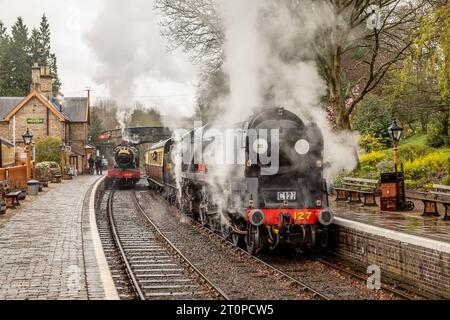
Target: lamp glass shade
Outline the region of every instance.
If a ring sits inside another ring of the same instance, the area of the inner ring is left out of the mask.
[[[388,129],[388,132],[391,139],[396,142],[399,142],[403,131],[403,128],[399,126],[395,121]]]
[[[29,131],[29,129],[27,129],[27,130],[23,135],[23,140],[25,145],[30,145],[32,140],[33,136]]]

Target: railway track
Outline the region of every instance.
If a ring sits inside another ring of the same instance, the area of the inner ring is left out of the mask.
[[[210,282],[160,231],[152,222],[137,203],[133,191],[111,191],[108,197],[107,212],[113,240],[136,297],[141,300],[173,299],[180,300],[213,299],[228,299],[228,297]]]
[[[409,291],[402,290],[383,283],[380,290],[369,290],[366,285],[367,275],[352,270],[342,265],[342,263],[335,263],[324,257],[318,257],[314,259],[305,259],[301,257],[296,258],[279,256],[265,256],[260,258],[249,255],[246,251],[236,246],[221,235],[205,227],[198,222],[178,212],[189,220],[197,231],[215,241],[220,242],[223,247],[232,252],[250,264],[259,265],[270,270],[276,277],[286,280],[293,286],[311,294],[316,298],[321,299],[395,299],[409,300],[426,298],[420,294]],[[314,274],[322,275],[328,274],[330,276],[317,279]],[[164,201],[166,200],[159,195],[155,195]]]

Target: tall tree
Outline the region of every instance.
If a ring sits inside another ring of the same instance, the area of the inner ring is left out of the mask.
[[[9,43],[9,37],[7,33],[7,29],[4,25],[2,21],[0,21],[0,96],[5,95],[4,89],[4,84],[7,78],[6,72],[8,63],[6,60],[5,54]]]
[[[91,120],[88,132],[90,138],[90,142],[93,146],[97,147],[101,144],[101,140],[98,138],[105,129],[102,124],[99,113],[97,108],[92,108],[91,116]]]
[[[54,78],[53,85],[53,92],[56,93],[59,91],[61,84],[58,74],[57,59],[55,54],[51,52],[51,35],[50,26],[48,20],[44,14],[42,17],[40,24],[39,29],[33,29],[32,34],[30,40],[30,49],[33,63],[36,63],[41,66],[49,65]]]
[[[406,75],[410,73],[421,72],[422,77],[432,83],[435,91],[435,96],[439,98],[440,105],[438,110],[440,114],[437,118],[441,122],[436,125],[437,134],[446,138],[444,142],[450,143],[450,40],[450,7],[447,0],[436,1],[436,5],[431,13],[423,18],[421,26],[416,36],[414,43],[414,50],[411,55],[407,60],[403,71]]]
[[[286,0],[274,2],[268,1],[272,6],[286,8],[290,19],[304,20],[309,14],[322,10],[330,17],[328,22],[317,28],[314,46],[317,63],[328,86],[328,102],[335,115],[335,124],[338,129],[349,129],[351,114],[366,95],[375,90],[389,71],[398,66],[407,55],[412,43],[411,31],[416,27],[422,10],[429,1],[425,0],[364,0],[360,1],[350,0]],[[156,0],[156,7],[163,16],[162,24],[163,34],[167,36],[174,47],[181,47],[190,53],[193,60],[203,62],[210,73],[216,72],[222,65],[224,53],[225,31],[218,9],[219,0]],[[280,52],[279,56],[287,56],[291,59],[303,59],[290,52]],[[308,30],[299,27],[297,33],[299,39]],[[271,19],[273,15],[269,13],[264,19]],[[369,21],[374,21],[371,29]]]
[[[6,89],[5,91],[7,96],[25,96],[29,93],[31,81],[31,63],[29,43],[28,29],[20,16],[12,28],[12,32],[11,41],[5,53],[6,59],[11,61],[11,66],[12,77],[5,85]]]

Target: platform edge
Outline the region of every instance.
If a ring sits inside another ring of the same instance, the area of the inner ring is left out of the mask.
[[[445,253],[450,254],[450,243],[440,241],[409,234],[402,232],[397,231],[383,228],[343,218],[336,217],[334,223],[340,226],[358,230],[364,232],[371,233],[380,236],[399,241],[405,243]]]
[[[120,300],[119,296],[114,283],[110,269],[108,265],[99,234],[96,221],[95,202],[97,191],[103,181],[105,180],[105,176],[97,181],[91,193],[89,203],[89,213],[90,227],[96,260],[100,273],[100,275],[106,300]]]

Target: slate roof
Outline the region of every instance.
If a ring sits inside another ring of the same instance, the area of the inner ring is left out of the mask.
[[[56,102],[56,98],[52,98],[50,102],[57,110],[61,112],[65,119],[71,122],[86,122],[87,118],[87,97],[82,97],[78,98],[65,98],[62,106]],[[4,119],[25,97],[0,97],[0,121]]]
[[[54,97],[51,102],[69,121],[74,122],[85,122],[87,118],[87,98],[65,98],[61,106]]]
[[[2,120],[6,117],[8,113],[14,109],[25,97],[0,97],[0,120]]]

